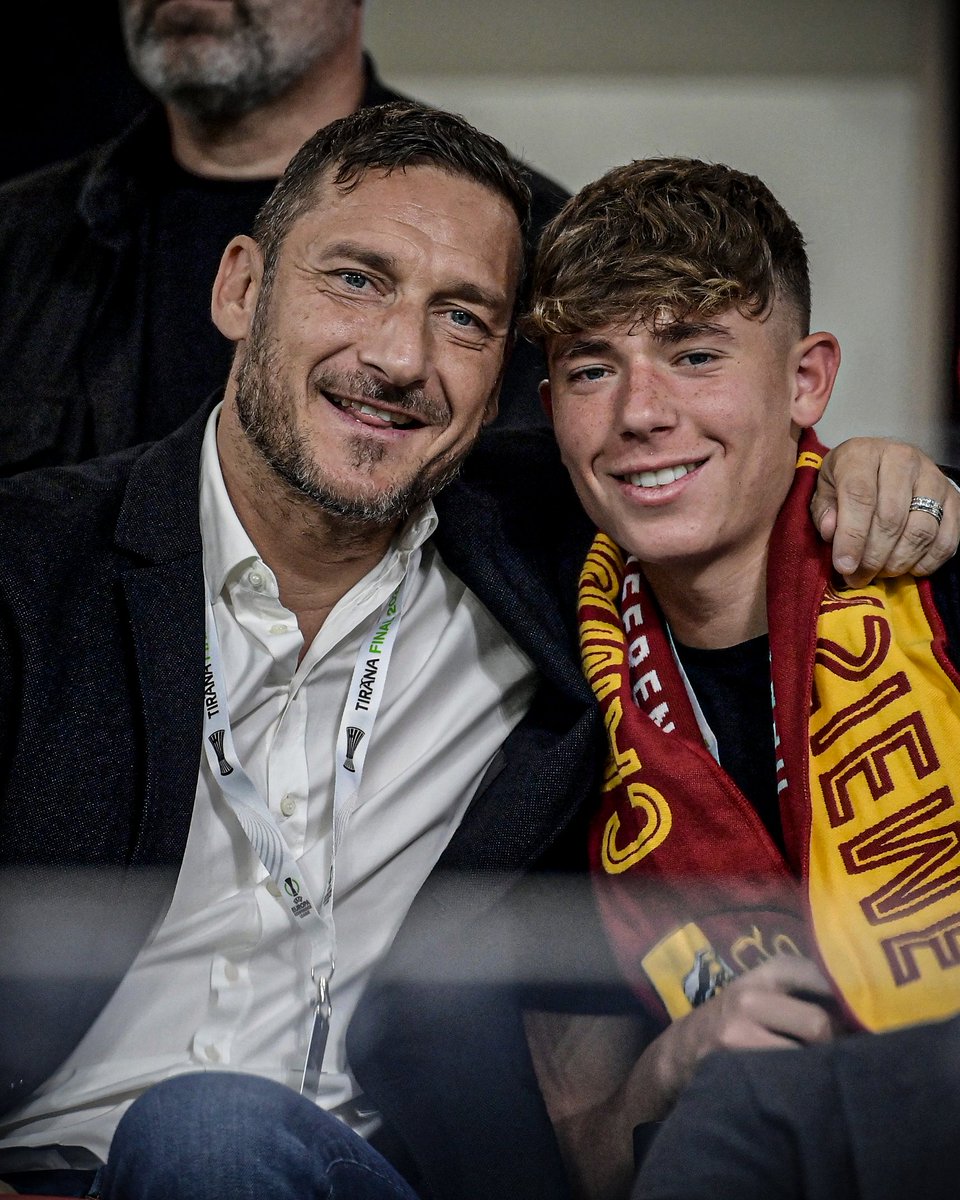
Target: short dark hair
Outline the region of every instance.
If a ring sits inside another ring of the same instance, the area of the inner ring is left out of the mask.
[[[255,219],[252,234],[263,254],[266,282],[272,277],[279,249],[292,224],[314,204],[319,186],[327,180],[345,193],[356,187],[371,169],[388,173],[409,167],[431,166],[453,175],[469,178],[504,197],[516,214],[520,230],[523,255],[520,295],[530,255],[531,195],[526,168],[498,140],[477,130],[461,116],[414,102],[401,101],[361,109],[318,130],[296,152]]]
[[[807,259],[801,232],[761,179],[728,166],[689,158],[663,157],[640,160],[613,169],[572,197],[542,233],[533,271],[531,307],[521,323],[526,335],[536,341],[552,334],[568,334],[629,321],[655,326],[696,313],[709,316],[734,306],[746,316],[761,317],[776,296],[784,299],[795,309],[802,336],[809,331],[810,289]]]

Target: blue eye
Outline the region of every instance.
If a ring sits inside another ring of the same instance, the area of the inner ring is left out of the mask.
[[[464,328],[477,324],[476,319],[470,313],[460,309],[450,310],[449,316],[453,323]]]
[[[708,352],[691,352],[683,356],[689,365],[696,366],[704,365],[713,361],[714,356]]]
[[[573,377],[579,379],[590,382],[598,381],[606,376],[607,372],[607,368],[599,366],[592,366],[579,369],[573,373]]]
[[[363,273],[358,271],[351,271],[347,270],[340,273],[342,278],[351,288],[362,289],[369,281],[368,277]]]

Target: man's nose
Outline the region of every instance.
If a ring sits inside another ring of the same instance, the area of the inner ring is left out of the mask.
[[[358,348],[358,358],[363,365],[374,370],[397,387],[423,386],[429,372],[431,333],[428,314],[416,305],[396,302],[368,323]]]

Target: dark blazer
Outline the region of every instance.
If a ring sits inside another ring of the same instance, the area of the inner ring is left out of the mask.
[[[206,413],[200,413],[164,441],[73,467],[34,471],[0,482],[0,1049],[0,1112],[20,1104],[67,1056],[103,1006],[170,901],[188,830],[200,760],[203,671],[203,584],[197,496],[199,454]],[[532,1143],[550,1134],[528,1062],[511,1032],[477,1040],[486,1061],[470,1066],[469,1036],[450,1054],[441,1021],[429,1029],[402,981],[408,966],[482,946],[487,919],[530,865],[576,867],[576,821],[594,785],[603,754],[600,720],[576,658],[572,585],[588,533],[547,433],[489,431],[465,472],[437,498],[439,551],[535,662],[543,675],[529,714],[511,735],[404,927],[351,1032],[358,1072],[428,1196],[561,1195],[541,1185],[561,1171],[551,1143],[529,1193],[514,1187],[496,1141],[504,1126],[522,1128],[528,1108]],[[469,1098],[479,1117],[463,1143],[446,1144],[437,1136],[450,1090]],[[490,1019],[505,1011],[503,989],[459,989],[453,1027],[486,1005]],[[513,951],[510,937],[491,920],[485,952],[503,965]]]

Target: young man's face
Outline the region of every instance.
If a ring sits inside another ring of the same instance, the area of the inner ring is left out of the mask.
[[[274,279],[259,297],[251,324],[242,330],[246,347],[235,370],[237,405],[242,424],[273,468],[306,495],[342,515],[389,523],[442,484],[470,448],[484,422],[495,414],[521,260],[518,220],[507,200],[477,182],[423,165],[390,174],[370,173],[346,194],[327,183],[319,205],[296,220],[283,241]],[[243,243],[227,253],[221,275],[229,280],[232,267],[242,284],[252,255]]]
[[[693,317],[652,334],[644,325],[609,327],[552,339],[548,345],[550,381],[544,399],[551,404],[556,436],[581,502],[598,527],[646,564],[699,569],[729,555],[732,561],[763,555],[772,526],[792,480],[799,426],[814,424],[827,400],[813,399],[807,354],[825,334],[800,340],[789,310],[779,300],[766,320],[747,319],[734,308],[710,319]]]

